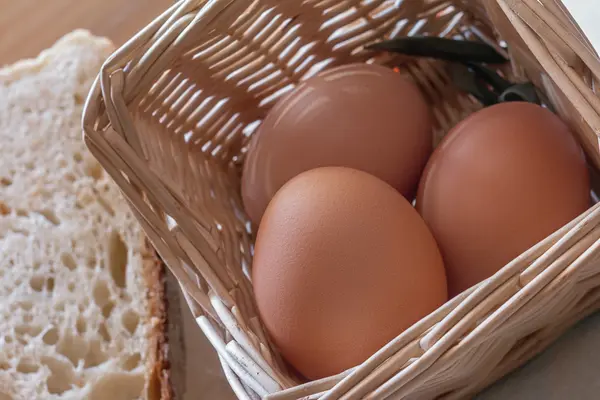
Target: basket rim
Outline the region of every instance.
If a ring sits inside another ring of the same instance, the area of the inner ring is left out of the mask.
[[[178,50],[186,45],[186,39],[190,32],[197,34],[210,25],[220,14],[219,6],[230,7],[236,0],[179,0],[110,56],[103,65],[85,103],[82,122],[83,136],[87,146],[123,191],[135,215],[184,288],[191,308],[193,301],[202,307],[210,318],[217,322],[222,321],[223,307],[230,308],[236,302],[211,274],[210,268],[203,271],[203,276],[211,283],[212,295],[199,294],[193,283],[183,271],[182,261],[199,265],[198,257],[189,257],[198,248],[204,249],[201,256],[218,265],[220,262],[210,249],[211,245],[198,230],[189,225],[178,230],[174,238],[166,238],[156,228],[157,220],[152,218],[152,207],[146,205],[139,191],[153,178],[153,171],[144,171],[142,151],[127,104],[136,96],[136,90],[158,76]],[[464,332],[460,324],[465,318],[471,318],[485,299],[501,295],[504,285],[519,285],[522,290],[491,315],[485,314],[487,323],[483,323],[466,337],[472,344],[494,329],[545,287],[569,265],[554,262],[574,245],[596,237],[596,227],[600,222],[600,206],[594,206],[583,215],[511,263],[491,278],[447,303],[435,314],[439,321],[424,337],[419,331],[429,320],[423,320],[399,336],[361,365],[340,375],[271,394],[263,392],[270,399],[287,399],[300,392],[311,394],[327,391],[322,399],[333,399],[341,396],[382,365],[384,360],[396,354],[398,347],[413,337],[420,337],[419,346],[425,351],[422,356],[379,388],[374,395],[387,395],[409,387],[414,377],[426,370],[449,349]],[[600,137],[600,101],[591,88],[575,70],[583,65],[595,79],[600,80],[600,59],[572,17],[557,0],[494,0],[554,83],[574,103],[584,122]],[[199,317],[199,323],[208,337],[212,337],[226,371],[233,375],[232,386],[254,385],[253,377],[236,381],[244,372],[238,369],[236,360],[222,361],[228,352],[209,318]],[[174,194],[155,185],[149,202],[161,210],[166,202],[173,205],[165,211],[183,216],[177,207],[182,205]],[[253,391],[274,387],[270,374],[265,373],[265,365]],[[121,156],[126,153],[129,160],[138,160],[130,166]],[[120,171],[127,171],[131,176],[126,180]],[[526,269],[532,258],[538,260]]]

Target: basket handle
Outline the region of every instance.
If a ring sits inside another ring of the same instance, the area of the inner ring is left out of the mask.
[[[574,67],[581,61],[588,67],[596,79],[600,79],[600,62],[597,55],[588,42],[582,35],[572,21],[567,20],[567,16],[563,12],[561,19],[555,0],[537,0],[499,0],[499,3],[504,3],[532,29],[538,34],[540,38],[563,58],[569,66]]]
[[[583,119],[598,137],[600,134],[600,100],[575,70],[578,63],[583,63],[590,71],[595,79],[600,79],[600,60],[591,47],[587,39],[583,39],[574,22],[563,12],[554,0],[496,0],[498,5],[537,60],[544,68],[548,75],[559,89],[571,100]],[[598,143],[594,146],[598,149]]]

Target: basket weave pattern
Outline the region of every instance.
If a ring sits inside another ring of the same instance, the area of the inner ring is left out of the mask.
[[[480,107],[476,101],[452,87],[443,62],[369,53],[362,46],[378,39],[420,34],[484,41],[497,45],[496,33],[510,45],[511,69],[502,72],[514,79],[531,79],[545,94],[552,106],[575,129],[593,167],[600,167],[596,132],[600,132],[600,102],[591,88],[600,74],[599,61],[559,0],[414,1],[376,0],[190,0],[177,2],[107,60],[89,96],[83,119],[84,138],[89,148],[120,187],[157,250],[178,279],[196,320],[218,353],[226,376],[239,399],[294,399],[304,397],[318,399],[468,397],[532,357],[574,323],[600,307],[600,206],[596,206],[506,266],[495,276],[455,298],[407,330],[358,367],[338,375],[302,385],[286,367],[267,337],[255,310],[250,277],[253,231],[243,211],[239,193],[239,175],[250,137],[271,106],[296,83],[324,69],[349,62],[374,62],[398,67],[419,85],[435,112],[435,142],[456,123]]]

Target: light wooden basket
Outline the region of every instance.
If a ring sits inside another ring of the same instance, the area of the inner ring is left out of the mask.
[[[189,0],[176,3],[111,56],[104,65],[87,101],[83,121],[85,142],[123,192],[157,250],[180,283],[193,314],[220,357],[226,376],[239,399],[295,399],[466,398],[532,357],[574,323],[600,307],[600,206],[596,206],[507,265],[498,274],[454,299],[401,334],[361,365],[330,378],[302,384],[285,366],[266,335],[255,310],[250,279],[253,232],[240,204],[239,177],[249,138],[274,102],[297,82],[325,68],[349,62],[373,62],[400,66],[419,84],[434,109],[437,137],[480,106],[470,97],[457,91],[451,84],[443,62],[365,52],[363,46],[379,39],[419,34],[483,41],[499,46],[507,42],[511,63],[510,78],[532,80],[545,94],[552,106],[577,132],[593,169],[600,167],[597,135],[600,131],[600,102],[592,89],[600,73],[598,57],[559,0],[304,0]]]

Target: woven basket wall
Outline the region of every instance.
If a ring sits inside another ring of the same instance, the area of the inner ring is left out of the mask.
[[[272,105],[298,82],[328,67],[351,62],[375,62],[400,67],[419,85],[434,109],[436,141],[453,125],[480,107],[478,103],[452,86],[444,62],[368,53],[363,46],[376,40],[407,35],[434,35],[487,42],[501,48],[507,43],[512,66],[504,72],[513,79],[530,79],[544,92],[550,105],[575,129],[594,169],[600,166],[597,136],[600,131],[600,102],[591,88],[600,74],[600,64],[593,50],[558,0],[421,0],[201,0],[177,2],[106,61],[87,101],[83,123],[85,143],[120,187],[159,253],[179,281],[198,323],[218,353],[226,375],[238,398],[297,399],[464,398],[476,392],[535,355],[572,324],[600,307],[600,205],[595,207],[506,266],[493,277],[457,297],[393,340],[360,366],[333,377],[302,384],[287,369],[267,338],[255,309],[249,273],[254,232],[242,210],[239,192],[240,173],[249,138]]]

